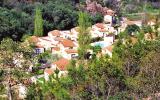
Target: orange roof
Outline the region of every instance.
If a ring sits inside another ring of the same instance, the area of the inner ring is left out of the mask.
[[[50,75],[54,73],[54,70],[50,69],[46,68],[48,69],[46,69],[43,71]]]
[[[72,53],[78,53],[78,51],[73,49],[68,49],[64,51],[67,51],[65,52],[69,54]]]
[[[52,50],[59,51],[60,51],[60,48],[58,47],[53,47]]]
[[[101,29],[98,31],[102,32],[106,32],[108,30],[104,29]]]
[[[43,48],[45,47],[40,44],[37,43],[34,45],[38,48]]]
[[[30,41],[35,43],[39,41],[37,36],[31,36],[30,39]]]
[[[69,60],[63,58],[53,63],[54,64],[58,67],[59,70],[63,71],[67,69],[67,65],[69,64]]]
[[[106,49],[111,52],[112,52],[113,48],[112,44],[111,46],[108,46],[102,49]]]
[[[115,13],[113,10],[109,9],[108,8],[107,12]]]
[[[54,30],[50,32],[52,33],[51,34],[54,36],[60,36],[61,35],[59,30]]]
[[[103,23],[98,23],[95,25],[99,28],[104,29],[105,28]]]
[[[109,9],[107,11],[107,15],[109,15],[113,16],[115,12],[113,10]]]
[[[60,42],[62,43],[64,47],[75,47],[75,43],[74,45],[73,41],[65,39],[62,41]]]

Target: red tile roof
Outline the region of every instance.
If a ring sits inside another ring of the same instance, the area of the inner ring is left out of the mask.
[[[62,71],[67,70],[67,65],[69,64],[69,60],[63,58],[53,63],[54,64],[58,67],[58,69]]]
[[[38,48],[43,48],[45,47],[40,44],[37,43],[34,45]]]
[[[43,71],[50,75],[54,73],[54,70],[52,69],[47,69],[49,68],[46,69]]]
[[[31,36],[29,40],[30,42],[34,42],[35,43],[39,42],[38,37],[36,36]]]
[[[60,48],[58,47],[53,47],[52,50],[59,51],[60,51]]]
[[[74,45],[73,41],[65,39],[62,41],[61,42],[64,47],[75,47],[75,43]]]
[[[99,28],[104,29],[105,28],[103,23],[98,23],[95,25]]]
[[[104,29],[101,29],[98,31],[102,32],[106,32],[108,30]]]
[[[68,49],[64,51],[67,51],[65,52],[69,54],[72,53],[78,53],[78,51],[73,49]]]
[[[51,34],[54,36],[60,36],[61,35],[59,30],[54,30],[50,32],[52,33]]]

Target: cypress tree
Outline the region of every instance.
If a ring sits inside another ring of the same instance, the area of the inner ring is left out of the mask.
[[[80,12],[79,15],[78,24],[79,22],[79,33],[78,38],[79,50],[78,48],[79,57],[80,59],[84,59],[85,58],[85,54],[86,54],[88,49],[89,49],[90,46],[91,36],[89,32],[89,28],[91,25],[90,18],[89,20],[89,15],[86,13]]]
[[[34,35],[37,36],[43,36],[43,20],[41,10],[39,7],[36,7],[35,15],[34,26]]]

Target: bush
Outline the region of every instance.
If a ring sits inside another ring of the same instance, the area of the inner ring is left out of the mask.
[[[103,15],[100,13],[96,13],[96,15],[91,15],[91,20],[92,24],[98,23],[99,22],[103,22]]]
[[[132,25],[128,25],[126,29],[125,28],[125,32],[129,34],[130,35],[133,33],[137,32],[141,31],[140,30],[139,26],[138,26],[134,24]]]
[[[23,35],[23,34],[27,34],[32,32],[33,30],[32,25],[33,27],[32,22],[32,17],[31,17],[27,14],[23,12],[19,11],[16,11],[16,9],[9,10],[5,8],[1,8],[0,6],[0,23],[1,21],[0,26],[1,26],[0,29],[0,39],[1,41],[3,37],[10,37],[15,40],[20,40]]]

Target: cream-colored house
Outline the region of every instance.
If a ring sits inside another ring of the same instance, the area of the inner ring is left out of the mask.
[[[66,49],[63,53],[62,57],[63,56],[65,58],[70,60],[71,59],[77,58],[78,56],[78,51],[73,49]]]

